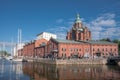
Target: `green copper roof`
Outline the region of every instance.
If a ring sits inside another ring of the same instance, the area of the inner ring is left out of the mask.
[[[81,23],[80,17],[78,13],[75,21],[75,23]]]
[[[92,40],[94,41],[85,41],[86,43],[95,44],[116,44],[116,43],[105,41],[96,41]]]
[[[55,39],[52,38],[52,40],[58,43],[77,43],[78,44],[83,42],[79,42],[72,40],[67,40]]]
[[[55,39],[52,38],[52,40],[58,43],[74,43],[79,44],[83,43],[88,44],[116,44],[116,43],[105,41],[93,41],[95,40],[87,41],[80,41],[68,40]]]

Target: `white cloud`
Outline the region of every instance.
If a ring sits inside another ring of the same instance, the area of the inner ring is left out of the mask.
[[[58,27],[47,29],[46,31],[53,33],[57,35],[57,38],[61,39],[65,39],[66,37],[66,33],[67,35],[68,28],[63,26],[56,26]]]
[[[105,14],[101,14],[103,15],[99,16],[95,19],[87,23],[84,24],[88,27],[89,27],[90,31],[91,29],[92,35],[92,39],[94,39],[97,40],[95,39],[107,38],[120,37],[119,32],[120,34],[120,30],[118,30],[116,25],[118,25],[116,21],[115,20],[115,14],[111,13],[107,13]],[[116,33],[118,34],[115,34]]]
[[[116,22],[115,19],[115,14],[111,13],[106,13],[104,14],[103,14],[94,19],[93,20],[86,23],[84,18],[82,18],[82,20],[84,23],[84,25],[88,27],[92,33],[92,39],[95,40],[101,39],[104,38],[108,38],[112,39],[115,38],[120,39],[120,27],[116,27],[120,25],[117,23],[120,23],[120,22]],[[57,38],[64,39],[65,39],[67,34],[67,30],[68,32],[71,28],[74,22],[74,20],[75,19],[71,18],[67,20],[66,21],[62,19],[59,19],[55,22],[59,23],[63,23],[63,24],[62,26],[58,26],[45,30],[47,31],[55,34],[59,37]]]
[[[116,24],[115,20],[110,19],[106,20],[102,19],[104,20],[94,21],[90,23],[93,24],[95,26],[104,26],[108,27],[112,26],[116,26]]]

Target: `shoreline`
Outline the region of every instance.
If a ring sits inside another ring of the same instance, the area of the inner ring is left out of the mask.
[[[49,59],[41,58],[39,59],[34,59],[33,58],[33,62],[38,62],[46,64],[53,64],[58,65],[63,64],[61,65],[72,64],[91,64],[89,65],[96,64],[96,65],[99,64],[103,65],[107,64],[107,59],[64,59],[66,60],[60,59],[53,59],[55,60]],[[28,61],[32,61],[32,60],[28,60]]]

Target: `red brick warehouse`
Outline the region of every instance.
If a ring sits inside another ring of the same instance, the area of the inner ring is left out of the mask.
[[[118,54],[118,44],[110,42],[104,41],[96,41],[91,39],[91,37],[92,35],[90,30],[84,25],[80,19],[79,15],[78,14],[73,25],[70,31],[68,32],[67,33],[66,40],[64,40],[52,38],[50,40],[44,39],[46,38],[41,38],[24,46],[23,51],[22,51],[24,55],[27,55],[29,57],[32,55],[39,57],[50,57],[61,58],[65,58],[82,57],[90,57],[94,58],[101,57],[107,57],[112,55],[113,56],[117,56]],[[42,45],[43,44],[45,45]]]

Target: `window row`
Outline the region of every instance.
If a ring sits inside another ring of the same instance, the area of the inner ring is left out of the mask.
[[[105,48],[102,48],[102,51],[108,51],[110,49],[107,48],[103,49]],[[116,51],[116,49],[112,49],[111,47],[110,51]],[[98,51],[100,51],[99,47],[97,50]],[[94,47],[93,50],[94,51],[95,51]]]
[[[73,51],[81,51],[81,49],[75,48],[71,48],[68,50],[72,52]],[[62,48],[62,51],[66,51],[66,48]]]

